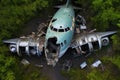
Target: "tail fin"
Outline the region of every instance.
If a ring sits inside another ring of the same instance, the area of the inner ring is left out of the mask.
[[[66,5],[65,3],[66,8],[67,7],[72,4],[71,1],[72,0],[67,0]],[[78,10],[82,10],[82,8],[77,7],[73,6],[74,9]],[[56,8],[61,8],[61,7],[65,5],[58,5],[59,6],[53,6]]]
[[[71,4],[71,0],[67,0],[66,5],[67,6]]]

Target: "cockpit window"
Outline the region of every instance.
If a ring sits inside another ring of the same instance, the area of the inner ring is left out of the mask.
[[[56,28],[52,28],[54,29],[52,30],[57,32],[57,29]]]
[[[66,32],[70,30],[70,28],[68,27],[64,29],[60,29],[54,28],[51,24],[50,29],[52,30],[58,32],[56,31],[61,32]]]
[[[50,25],[52,31],[53,27],[51,24],[51,27]]]
[[[59,29],[58,32],[64,32],[64,29]]]
[[[68,30],[71,30],[69,29],[71,28],[67,27]]]
[[[56,19],[52,19],[52,23],[56,21],[58,19],[54,18]]]
[[[66,32],[70,30],[70,28],[68,27],[66,28],[65,29]]]

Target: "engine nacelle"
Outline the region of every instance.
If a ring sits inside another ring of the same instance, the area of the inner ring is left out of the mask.
[[[14,53],[18,51],[17,50],[16,45],[12,44],[9,46],[10,51]]]
[[[101,42],[102,46],[107,46],[109,43],[109,38],[107,37],[103,38],[101,38]]]

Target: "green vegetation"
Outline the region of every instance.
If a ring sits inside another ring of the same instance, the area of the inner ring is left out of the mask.
[[[107,1],[101,0],[93,0],[92,3],[92,8],[94,12],[94,14],[92,20],[95,24],[94,23],[94,27],[95,27],[100,30],[102,30],[102,31],[107,29],[108,28],[112,26],[113,27],[117,26],[118,22],[118,19],[120,19],[120,15],[119,12],[120,14],[119,10],[120,10],[119,4],[119,0],[113,1],[115,0],[105,0]],[[104,22],[104,26],[103,24]]]
[[[53,0],[0,0],[0,80],[49,80],[45,76],[40,73],[41,69],[31,66],[33,65],[27,66],[20,65],[19,58],[14,56],[10,56],[9,51],[7,47],[3,45],[2,40],[12,38],[20,35],[25,23],[29,21],[31,19],[35,17],[44,15],[43,12],[46,9],[49,11],[47,12],[51,11],[51,6],[54,6],[57,1]],[[105,69],[103,72],[100,68],[94,69],[89,68],[86,70],[82,70],[78,68],[74,69],[76,68],[71,69],[70,72],[62,72],[63,75],[70,78],[70,80],[120,80],[119,74],[120,74],[120,49],[120,0],[91,0],[87,1],[83,0],[77,0],[76,3],[80,5],[84,10],[83,13],[81,10],[81,12],[85,17],[86,18],[88,27],[92,28],[96,28],[99,31],[113,30],[117,30],[118,31],[117,35],[115,35],[112,37],[113,43],[112,47],[113,49],[112,55],[107,56],[107,55],[103,55],[104,54],[105,54],[108,52],[104,50],[105,51],[96,52],[99,54],[103,53],[101,54],[104,56],[102,56],[98,57],[103,61],[104,66],[105,64]],[[95,60],[93,58],[89,58],[88,61],[90,63]]]
[[[41,0],[34,0],[36,1],[30,0],[19,0],[21,1],[13,0],[5,0],[7,1],[1,0],[0,5],[1,6],[0,9],[1,7],[0,12],[0,29],[1,35],[0,33],[1,38],[0,36],[0,41],[5,38],[10,38],[12,36],[16,36],[17,33],[18,35],[18,31],[21,30],[21,29],[27,21],[31,19],[33,17],[39,14],[37,13],[39,12],[44,8],[48,6],[48,1],[44,0],[45,1]]]
[[[24,24],[34,17],[39,16],[43,15],[41,14],[42,10],[49,6],[47,0],[7,0],[3,1],[5,0],[0,0],[0,80],[46,80],[48,79],[44,78],[45,77],[37,74],[39,74],[38,70],[32,71],[31,70],[29,74],[28,71],[24,71],[25,69],[25,67],[24,66],[20,64],[19,59],[19,58],[14,56],[10,56],[10,54],[8,48],[5,46],[3,46],[2,40],[7,39],[14,37],[19,36],[19,35],[21,32],[24,26]],[[29,78],[27,78],[28,75],[32,76]],[[39,70],[40,72],[40,69]]]

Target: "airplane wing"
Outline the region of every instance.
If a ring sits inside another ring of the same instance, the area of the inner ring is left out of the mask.
[[[3,43],[10,44],[16,44],[19,39],[20,38],[15,38],[15,39],[3,40]]]
[[[31,55],[36,55],[40,56],[42,51],[43,51],[43,46],[44,48],[43,44],[44,46],[45,37],[36,38],[26,37],[21,37],[23,38],[18,38],[6,40],[2,41],[6,44],[9,44],[9,48],[11,52],[16,53],[17,51],[17,53],[20,57],[23,53],[30,56]]]
[[[16,38],[7,40],[3,40],[3,44],[4,43],[9,45],[9,48],[12,53],[16,53],[20,56],[24,55],[23,54],[31,56],[29,55],[36,55],[40,56],[42,54],[45,40],[46,28],[46,26],[45,26],[41,24],[41,26],[40,24],[38,30],[36,34],[35,34],[33,31],[31,35],[23,36],[19,38]]]
[[[107,32],[98,32],[97,34],[102,38],[103,37],[110,36],[118,32],[116,31],[109,31]]]
[[[81,53],[79,54],[84,53],[89,53],[96,50],[101,49],[102,46],[107,46],[109,43],[109,36],[110,36],[116,33],[116,31],[109,31],[107,32],[97,32],[89,33],[75,34],[75,37],[74,37],[72,42],[70,46],[71,47],[74,49],[76,49],[77,53]]]

